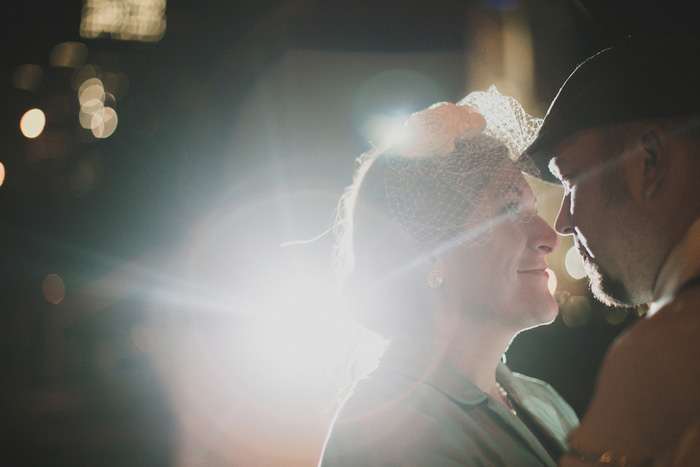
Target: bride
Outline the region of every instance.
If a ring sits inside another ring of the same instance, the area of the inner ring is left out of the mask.
[[[570,406],[546,383],[511,372],[501,360],[511,341],[521,331],[554,321],[559,309],[549,291],[545,257],[557,248],[559,241],[554,231],[536,212],[534,195],[521,172],[535,173],[534,164],[519,155],[537,129],[537,120],[528,116],[514,99],[502,96],[492,87],[488,92],[473,92],[457,105],[443,102],[415,114],[406,122],[404,139],[362,155],[352,184],[340,202],[337,251],[346,272],[344,287],[359,320],[391,342],[377,369],[357,383],[336,415],[321,458],[321,465],[554,465],[567,448],[566,435],[579,422]]]

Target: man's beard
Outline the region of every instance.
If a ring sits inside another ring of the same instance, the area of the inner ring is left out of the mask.
[[[591,290],[596,298],[607,306],[624,307],[635,306],[627,290],[622,282],[614,278],[598,264],[595,264],[586,259],[584,261],[585,269],[587,273]]]

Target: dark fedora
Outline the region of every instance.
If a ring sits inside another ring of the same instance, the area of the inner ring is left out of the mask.
[[[628,121],[700,114],[700,42],[697,37],[679,36],[646,36],[628,38],[613,47],[604,50],[589,58],[577,67],[564,83],[551,105],[535,140],[525,151],[535,162],[541,171],[541,178],[547,181],[556,182],[547,167],[553,151],[557,145],[578,131]]]

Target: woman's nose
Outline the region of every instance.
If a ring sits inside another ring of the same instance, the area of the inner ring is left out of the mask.
[[[531,241],[534,248],[546,255],[551,253],[557,249],[560,243],[560,239],[555,231],[543,218],[537,215],[532,219]]]

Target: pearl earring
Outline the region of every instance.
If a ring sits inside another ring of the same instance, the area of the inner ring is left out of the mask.
[[[431,269],[428,274],[428,283],[430,287],[435,289],[440,288],[443,282],[443,276],[441,271],[437,269]]]

